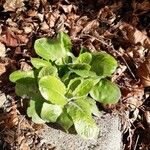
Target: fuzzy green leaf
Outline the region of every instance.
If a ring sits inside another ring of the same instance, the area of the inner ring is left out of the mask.
[[[57,39],[61,42],[59,43],[63,44],[63,46],[69,53],[72,47],[71,39],[70,38],[67,33],[63,32],[59,32],[57,36]]]
[[[45,121],[41,119],[37,111],[38,109],[40,111],[43,104],[43,101],[37,99],[37,101],[31,99],[30,101],[30,105],[27,109],[27,113],[28,117],[32,117],[32,121],[35,123],[40,124],[45,123]]]
[[[76,61],[76,63],[83,63],[90,64],[91,60],[92,60],[92,56],[91,53],[88,52],[80,54]]]
[[[92,114],[98,117],[100,116],[100,113],[97,107],[96,102],[95,100],[89,97],[83,97],[85,98],[81,98],[74,101],[74,103],[81,107],[82,109],[82,111],[83,109],[85,113],[86,111],[86,114],[91,115]]]
[[[91,97],[96,100],[104,104],[112,104],[117,103],[121,96],[121,94],[120,90],[117,85],[106,79],[103,79],[93,87],[90,93]]]
[[[67,110],[67,112],[70,116],[72,119],[74,123],[75,128],[78,134],[82,137],[88,139],[97,139],[99,133],[99,129],[96,124],[91,115],[87,114],[80,106],[72,102],[68,105]]]
[[[15,82],[20,79],[29,77],[30,78],[34,78],[34,74],[33,70],[28,71],[24,71],[18,70],[16,71],[14,71],[14,72],[10,74],[9,79],[11,82]]]
[[[73,92],[73,95],[78,97],[85,96],[88,94],[94,85],[94,81],[91,79],[84,79],[86,80],[82,80],[82,81]]]
[[[39,39],[35,41],[34,47],[37,54],[43,58],[47,60],[51,60],[54,61],[56,60],[64,57],[67,56],[67,52],[71,50],[71,45],[72,47],[71,41],[69,37],[66,33],[60,32],[57,37],[56,39],[42,38]]]
[[[56,122],[57,118],[59,117],[62,112],[62,107],[60,105],[56,105],[50,104],[46,102],[44,102],[42,106],[41,113],[41,117],[44,121],[49,122],[54,122],[52,123]]]
[[[88,70],[72,70],[72,72],[73,72],[80,76],[84,78],[91,77],[96,77],[97,76],[96,73]]]
[[[44,76],[46,77],[42,77],[39,81],[39,89],[41,93],[42,96],[47,100],[55,104],[61,105],[65,105],[67,102],[67,100],[64,95],[65,95],[66,91],[66,88],[64,84],[57,78],[53,76]]]
[[[104,52],[99,52],[97,53],[92,53],[92,60],[90,64],[91,66],[91,71],[94,71],[97,75],[102,76],[109,76],[116,70],[117,66],[117,61],[110,55]]]
[[[68,114],[66,108],[64,108],[62,113],[59,117],[57,121],[57,123],[59,123],[65,130],[66,131],[70,130],[69,129],[73,124],[73,122],[71,118]]]
[[[48,67],[44,67],[39,71],[38,78],[42,78],[42,77],[51,75],[52,76],[58,76],[58,73],[56,72],[58,72],[56,67],[52,66],[46,66]]]
[[[39,97],[40,93],[35,79],[33,78],[23,78],[19,80],[18,79],[15,87],[15,91],[17,95],[21,97],[23,96],[31,98],[35,98]]]
[[[82,63],[84,64],[70,64],[68,65],[70,70],[72,71],[77,70],[90,70],[91,68],[92,67],[88,64]]]
[[[100,112],[96,104],[96,101],[93,99],[89,97],[87,97],[85,98],[86,102],[88,102],[90,106],[90,110],[92,114],[98,117],[100,116]]]
[[[71,79],[68,85],[67,90],[68,91],[69,91],[73,92],[78,86],[81,82],[82,78],[78,77],[78,78]]]
[[[31,58],[31,62],[32,64],[36,69],[40,69],[42,67],[51,66],[51,63],[48,61],[38,58]]]

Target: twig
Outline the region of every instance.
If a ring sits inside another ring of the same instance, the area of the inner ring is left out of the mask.
[[[134,150],[136,150],[139,139],[139,135],[138,134],[136,141],[134,148]]]

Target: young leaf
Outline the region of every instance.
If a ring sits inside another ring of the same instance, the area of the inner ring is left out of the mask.
[[[64,95],[65,95],[66,91],[66,88],[64,84],[57,78],[53,76],[44,76],[46,77],[42,77],[39,81],[39,89],[41,93],[42,96],[47,100],[55,104],[61,105],[65,105],[67,102],[67,101]]]
[[[72,93],[74,91],[81,82],[82,78],[78,77],[78,78],[71,79],[67,87],[67,91],[69,91],[69,89]]]
[[[77,78],[79,78],[79,76],[73,72],[71,71],[70,71],[66,73],[61,79],[63,83],[64,83],[67,87],[70,81],[71,80]]]
[[[34,74],[33,70],[28,71],[24,71],[18,70],[16,71],[14,71],[14,72],[10,74],[9,79],[11,82],[15,82],[20,79],[29,77],[30,78],[34,78]]]
[[[70,64],[68,65],[70,70],[72,71],[75,70],[90,70],[91,68],[92,67],[88,64],[82,63],[84,64]]]
[[[80,98],[76,100],[74,100],[74,104],[81,108],[87,115],[91,116],[92,114],[92,108],[88,100],[87,101],[87,97],[82,97],[84,98]]]
[[[33,66],[37,69],[39,69],[43,67],[51,66],[51,63],[48,61],[38,58],[31,58],[31,62]]]
[[[96,73],[88,70],[72,70],[72,72],[73,72],[80,76],[81,77],[85,78],[90,77],[96,77],[97,76]]]
[[[60,33],[59,33],[56,39],[41,38],[35,41],[34,47],[37,54],[43,58],[47,60],[51,60],[54,61],[64,57],[67,56],[67,50],[68,52],[71,48],[71,43],[70,39],[67,34],[66,34],[62,32]]]
[[[100,113],[97,107],[96,102],[95,100],[89,97],[83,97],[85,98],[81,98],[74,101],[74,103],[78,105],[78,106],[82,108],[82,111],[83,109],[85,113],[86,111],[86,114],[90,115],[93,114],[98,117],[100,116]]]
[[[70,51],[72,47],[72,45],[70,37],[68,36],[69,35],[64,32],[59,32],[57,38],[58,39],[59,39],[61,44],[63,44],[63,45],[66,50],[66,51],[70,52]]]
[[[91,60],[92,60],[92,56],[91,53],[88,52],[80,54],[76,61],[76,63],[83,63],[90,64]]]
[[[40,114],[42,119],[47,122],[54,122],[52,123],[56,122],[57,118],[59,117],[62,112],[62,107],[60,105],[56,105],[50,104],[46,102],[44,102],[41,110],[41,114]]]
[[[101,81],[95,85],[90,92],[91,97],[96,100],[100,102],[100,103],[107,104],[112,104],[117,103],[121,96],[121,94],[120,90],[117,85],[116,85],[110,81],[106,79],[101,79],[103,80],[99,80]]]
[[[62,113],[59,117],[57,121],[57,123],[59,123],[65,130],[66,131],[70,130],[69,129],[73,124],[73,122],[71,118],[68,114],[66,108],[64,108]]]
[[[96,104],[96,101],[93,99],[89,97],[86,97],[85,99],[89,104],[91,108],[90,109],[92,114],[98,117],[100,116],[100,112]]]
[[[40,92],[39,92],[37,84],[35,79],[33,78],[23,78],[19,80],[18,79],[15,87],[15,91],[17,95],[21,97],[23,96],[27,97],[26,96],[30,98],[38,98],[40,94]]]
[[[102,76],[109,76],[116,70],[117,66],[117,61],[110,55],[104,52],[99,52],[97,53],[93,53],[92,56],[92,60],[90,64],[91,66],[91,71],[97,72],[96,73],[97,75]]]
[[[73,95],[78,97],[85,96],[88,94],[94,85],[94,83],[92,79],[84,79],[86,80],[82,80],[82,81],[73,92]]]
[[[74,123],[75,128],[78,134],[82,137],[88,139],[97,139],[99,133],[99,129],[96,124],[91,115],[88,115],[81,107],[76,104],[75,105],[72,101],[68,106],[67,108],[67,112],[70,116],[72,119]]]
[[[32,117],[32,120],[34,123],[41,124],[46,122],[40,118],[36,110],[39,109],[40,110],[43,104],[43,101],[41,101],[37,99],[38,101],[38,102],[34,100],[31,99],[30,101],[30,105],[27,109],[27,113],[28,117]]]
[[[48,67],[44,67],[39,71],[38,78],[42,78],[42,77],[51,75],[52,76],[58,76],[57,69],[56,67],[52,66],[46,66]]]

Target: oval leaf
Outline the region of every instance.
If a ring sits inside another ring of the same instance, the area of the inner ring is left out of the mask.
[[[94,85],[94,81],[91,79],[84,79],[86,80],[82,80],[82,81],[75,90],[74,92],[73,90],[73,95],[78,97],[85,96],[88,94]]]
[[[35,79],[31,78],[23,78],[19,80],[18,80],[15,87],[15,91],[18,96],[22,97],[37,98],[39,97],[40,93]]]
[[[42,78],[42,77],[51,75],[52,76],[58,76],[57,69],[56,67],[52,66],[46,66],[48,67],[44,67],[39,71],[38,78]]]
[[[67,112],[70,116],[72,119],[74,123],[75,128],[78,134],[82,137],[86,139],[97,139],[99,133],[99,129],[96,124],[94,120],[91,115],[89,115],[85,112],[84,111],[81,107],[76,104],[72,103],[70,103],[67,108]]]
[[[39,81],[39,89],[41,93],[42,96],[47,100],[55,104],[61,105],[65,105],[67,102],[67,101],[64,95],[65,95],[66,91],[66,88],[64,84],[57,78],[53,76],[44,76],[46,77],[42,77]]]
[[[57,121],[57,123],[59,123],[65,130],[66,131],[70,130],[69,129],[73,124],[73,122],[71,118],[68,114],[66,108],[64,108],[62,113],[59,117]]]
[[[59,32],[57,38],[58,39],[59,39],[61,44],[63,44],[63,45],[67,52],[68,51],[69,52],[71,50],[72,46],[71,40],[67,33],[63,32]]]
[[[117,66],[117,61],[110,55],[104,52],[100,52],[96,53],[93,53],[92,56],[92,60],[90,64],[91,66],[91,70],[95,72],[97,75],[102,76],[109,76],[116,70]]]
[[[24,71],[18,70],[19,71],[14,71],[14,72],[10,74],[9,79],[11,82],[15,82],[20,79],[30,77],[30,78],[34,78],[34,74],[33,70],[28,71]]]
[[[37,101],[31,99],[30,101],[30,105],[27,109],[27,113],[28,117],[32,117],[32,121],[35,123],[40,124],[45,123],[45,121],[41,119],[36,110],[39,109],[40,110],[43,104],[43,101],[39,101],[39,99],[37,104]]]
[[[76,70],[90,70],[91,68],[92,67],[88,64],[82,63],[84,64],[69,64],[69,69],[73,71]]]
[[[38,58],[31,58],[31,62],[32,64],[36,69],[40,69],[42,67],[51,66],[51,63],[48,61]]]
[[[103,80],[99,80],[101,81],[95,85],[90,92],[91,97],[96,100],[100,102],[100,103],[107,104],[112,104],[117,103],[121,96],[121,94],[120,90],[117,85],[116,85],[110,81],[105,79],[101,79]]]
[[[96,73],[88,70],[72,70],[72,72],[73,72],[80,76],[84,78],[91,77],[96,77],[97,76]]]
[[[80,54],[76,61],[76,63],[83,63],[90,64],[90,63],[92,59],[92,57],[91,53],[85,52],[87,53],[84,53]]]
[[[44,121],[49,122],[54,122],[52,123],[56,122],[57,118],[59,117],[62,112],[62,107],[59,105],[55,105],[44,102],[41,110],[41,117]]]
[[[34,47],[37,54],[43,58],[47,60],[51,60],[54,61],[64,57],[67,56],[67,50],[68,52],[71,48],[71,43],[70,39],[68,35],[62,32],[60,33],[59,33],[56,39],[42,38],[39,39],[35,41]]]

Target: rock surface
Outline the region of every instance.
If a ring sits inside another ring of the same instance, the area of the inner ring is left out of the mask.
[[[43,131],[41,135],[44,139],[43,140],[47,143],[49,143],[55,146],[56,146],[56,150],[122,150],[122,134],[120,130],[121,123],[118,115],[112,115],[104,113],[102,113],[101,117],[95,119],[100,128],[100,131],[99,136],[97,141],[87,140],[82,139],[80,136],[72,134],[68,134],[58,129],[55,129],[51,127],[47,126],[45,126]]]

